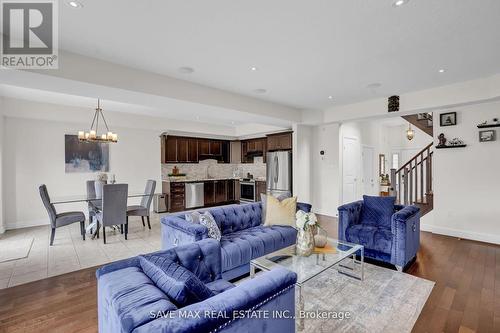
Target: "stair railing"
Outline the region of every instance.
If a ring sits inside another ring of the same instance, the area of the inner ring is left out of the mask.
[[[433,153],[432,148],[433,144],[432,142],[396,171],[396,169],[391,169],[391,185],[393,193],[396,197],[398,203],[406,205],[418,203],[427,203],[427,199],[433,193],[432,188],[432,159]]]

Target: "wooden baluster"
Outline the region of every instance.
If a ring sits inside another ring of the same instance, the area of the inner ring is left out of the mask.
[[[401,172],[399,172],[398,175],[398,190],[397,197],[398,203],[401,203],[402,202],[401,199],[402,192],[401,191],[402,181],[401,183],[402,178],[401,176]]]
[[[406,167],[404,170],[404,182],[403,186],[404,196],[404,205],[407,205],[408,203],[408,170]]]
[[[432,155],[433,154],[429,153],[429,166],[428,170],[429,178],[429,189],[428,193],[432,193],[433,192],[432,179]]]
[[[412,165],[412,161],[410,161],[409,168],[409,174],[408,178],[409,184],[409,204],[411,205],[413,201],[413,174]]]
[[[421,156],[420,175],[420,199],[422,203],[424,200],[424,162],[427,160],[424,160],[424,155],[422,152]]]

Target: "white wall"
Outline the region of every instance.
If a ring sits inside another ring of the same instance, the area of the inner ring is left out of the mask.
[[[293,128],[293,165],[293,192],[300,202],[311,203],[312,199],[311,190],[311,181],[312,177],[311,168],[311,160],[313,153],[312,149],[313,135],[313,128],[305,125],[295,125]]]
[[[435,126],[435,143],[440,133],[444,133],[449,140],[455,137],[459,137],[467,143],[467,148],[447,149],[435,150],[433,165],[434,169],[433,185],[434,189],[434,213],[431,219],[427,219],[423,228],[437,233],[500,244],[500,179],[499,175],[500,165],[500,128],[494,128],[497,133],[497,142],[479,143],[477,124],[500,116],[500,102],[460,108],[452,111],[458,111],[458,121],[456,126],[444,127]],[[439,119],[436,113],[435,120]]]
[[[3,180],[2,163],[4,151],[3,148],[4,139],[3,141],[4,123],[3,109],[4,107],[4,100],[1,96],[0,99],[0,234],[4,233],[6,229],[5,225],[3,205]]]
[[[4,142],[2,170],[3,178],[3,202],[5,222],[8,229],[44,224],[48,223],[48,217],[39,197],[38,186],[43,183],[47,185],[50,196],[55,197],[85,194],[85,181],[96,177],[94,173],[65,173],[64,152],[64,134],[76,134],[78,130],[87,129],[91,122],[92,108],[86,109],[4,98],[3,106],[4,120],[2,137]],[[227,127],[210,125],[112,112],[105,111],[105,115],[112,130],[118,133],[120,142],[110,145],[110,173],[115,174],[118,182],[125,182],[129,184],[129,192],[142,192],[147,179],[161,180],[160,148],[159,134],[170,129],[178,129],[187,131],[213,134],[227,132]],[[55,207],[60,211],[73,210],[86,211],[86,204],[66,204]],[[159,191],[162,184],[158,182],[157,186]]]
[[[313,211],[325,215],[336,216],[339,203],[340,180],[339,159],[339,124],[330,124],[312,127],[312,131],[311,170],[311,186],[310,190],[311,194]],[[326,153],[323,155],[319,155],[322,150]]]

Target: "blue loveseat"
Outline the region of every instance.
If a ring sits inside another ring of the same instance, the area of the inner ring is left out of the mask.
[[[183,307],[176,306],[176,301],[168,297],[145,273],[141,267],[141,257],[134,257],[103,266],[96,273],[98,284],[98,324],[100,333],[143,333],[147,332],[164,333],[213,332],[295,332],[295,323],[293,317],[295,309],[295,290],[296,274],[284,269],[275,269],[235,286],[221,277],[221,251],[219,242],[212,239],[205,239],[195,243],[177,247],[169,250],[156,252],[150,255],[163,258],[179,265],[190,271],[216,295],[202,301],[193,303]],[[241,315],[250,310],[261,311],[282,311],[289,315],[285,318],[252,318]]]
[[[395,197],[376,197],[364,196],[363,200],[343,205],[338,208],[339,214],[338,238],[341,240],[365,246],[365,256],[377,260],[395,265],[398,270],[402,271],[406,265],[416,257],[420,244],[420,208],[413,206],[394,205]]]
[[[238,205],[231,205],[214,208],[208,210],[214,217],[222,235],[220,243],[222,252],[222,276],[226,279],[230,280],[249,272],[249,264],[251,260],[285,247],[295,244],[297,232],[295,228],[288,226],[279,226],[263,227],[262,222],[262,203],[257,203]],[[184,212],[180,214],[167,216],[161,218],[162,249],[167,249],[183,244],[188,244],[208,237],[208,231],[206,227],[199,224],[186,221]],[[309,212],[312,206],[304,203],[298,203],[296,208]]]

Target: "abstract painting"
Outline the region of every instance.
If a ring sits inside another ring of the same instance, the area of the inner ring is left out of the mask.
[[[109,147],[107,143],[91,142],[79,142],[77,135],[65,135],[65,173],[80,173],[103,172],[109,172]]]

